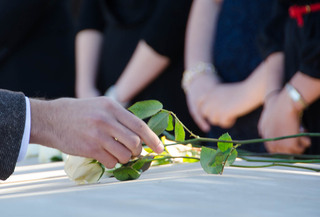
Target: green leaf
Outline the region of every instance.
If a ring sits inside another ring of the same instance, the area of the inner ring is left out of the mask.
[[[220,173],[222,170],[222,165],[218,165],[215,163],[215,159],[217,151],[215,149],[204,147],[202,147],[200,157],[200,163],[205,172],[206,172],[209,174],[220,174]]]
[[[150,168],[151,163],[150,159],[153,159],[153,156],[148,156],[143,158],[142,158],[136,161],[132,166],[132,168],[138,171],[144,172],[145,171]]]
[[[168,125],[166,129],[168,131],[172,131],[174,129],[173,124],[173,118],[171,114],[169,114],[168,121]]]
[[[169,113],[162,111],[158,113],[150,118],[148,122],[148,126],[149,126],[151,130],[153,130],[154,133],[159,136],[167,127],[168,125],[168,119]]]
[[[143,101],[137,102],[127,109],[130,111],[134,114],[141,119],[144,119],[152,116],[159,112],[163,107],[163,106],[159,101],[155,100],[147,100]]]
[[[131,167],[125,167],[123,166],[113,171],[113,174],[116,179],[120,181],[134,180],[139,178],[141,174],[140,172],[136,170]]]
[[[224,167],[232,165],[236,159],[238,153],[237,153],[236,149],[229,148],[224,152],[218,149],[219,150],[211,149],[213,148],[202,147],[201,153],[200,156],[200,161],[201,165],[205,172],[209,174],[222,174]]]
[[[228,154],[226,154],[222,152],[218,149],[215,156],[214,161],[215,164],[218,165],[223,165],[224,162]]]
[[[63,161],[62,156],[54,156],[50,158],[51,163],[52,162],[56,162]]]
[[[176,119],[175,122],[175,140],[178,141],[184,141],[185,139],[185,132],[183,127],[180,122]]]
[[[238,153],[236,149],[232,149],[234,150],[232,151],[230,156],[228,158],[225,164],[225,166],[231,166],[235,161],[237,157]]]
[[[227,151],[228,149],[233,147],[233,143],[223,142],[218,142],[218,148],[223,152]],[[229,134],[227,133],[223,134],[223,135],[219,137],[219,140],[223,140],[230,141],[232,140]]]
[[[157,160],[153,161],[153,166],[165,165],[168,164],[172,163],[171,159],[167,158],[165,158],[162,156],[156,156],[153,158]]]

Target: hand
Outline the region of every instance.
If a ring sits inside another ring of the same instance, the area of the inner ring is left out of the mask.
[[[260,119],[258,127],[260,132],[261,136],[265,138],[269,138],[289,135],[296,134],[300,132],[300,111],[297,111],[293,104],[293,101],[289,97],[285,90],[282,90],[281,94],[273,95],[266,103]],[[306,137],[301,138],[294,138],[276,141],[268,142],[265,143],[265,146],[268,152],[273,153],[296,154],[302,154],[306,148],[310,146],[310,139]]]
[[[58,149],[65,153],[85,157],[94,158],[103,164],[108,168],[113,168],[118,162],[123,164],[128,162],[134,156],[138,156],[142,151],[142,140],[157,153],[163,152],[163,146],[159,139],[144,122],[112,100],[105,97],[97,97],[99,98],[81,99],[75,99],[65,98],[49,101],[30,100],[31,106],[31,121],[32,125],[31,130],[30,142],[41,144]]]
[[[207,94],[217,82],[214,78],[210,75],[205,74],[198,77],[191,83],[186,92],[186,98],[189,111],[196,124],[197,124],[202,131],[207,132],[210,130],[210,125],[201,114],[199,108],[200,104],[203,100]]]
[[[199,104],[199,110],[203,118],[207,119],[212,125],[217,125],[224,128],[229,128],[233,126],[237,118],[244,115],[248,113],[254,109],[252,106],[254,103],[247,97],[251,94],[246,93],[247,90],[240,81],[239,83],[217,84],[208,91],[206,96],[202,100]]]

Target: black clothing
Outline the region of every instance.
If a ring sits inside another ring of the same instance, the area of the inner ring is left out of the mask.
[[[270,4],[270,0],[255,1],[249,0],[224,0],[222,6],[218,19],[215,40],[213,46],[213,62],[223,83],[230,83],[244,81],[262,61],[258,48],[257,39],[258,34],[263,26],[267,23],[269,14],[271,13],[272,8]],[[259,108],[246,115],[238,118],[236,122],[231,128],[225,129],[218,126],[212,126],[210,132],[209,136],[215,138],[220,137],[223,133],[228,132],[233,139],[240,140],[260,138],[257,127],[262,108]],[[263,143],[259,144],[252,144],[243,146],[240,148],[255,152],[266,152]]]
[[[220,13],[219,13],[214,43],[213,44],[213,62],[222,81],[227,83],[244,81],[262,61],[257,44],[257,37],[262,27],[268,22],[268,17],[272,10],[272,6],[270,6],[270,0],[262,0],[258,1],[246,0],[225,0],[222,5]]]
[[[53,98],[74,95],[74,30],[72,18],[70,11],[70,2],[63,0],[48,0],[44,1],[36,0],[25,1],[21,0],[3,0],[0,4],[0,86],[1,88],[24,92],[28,96]]]
[[[285,53],[285,73],[284,84],[287,82],[299,71],[311,77],[320,79],[320,11],[310,13],[303,15],[304,23],[302,27],[299,27],[295,19],[289,17],[288,10],[289,7],[294,4],[304,5],[304,4],[320,2],[319,0],[309,1],[297,1],[281,0],[275,4],[275,13],[263,32],[261,39],[261,48],[263,56],[266,57],[274,52],[281,51]],[[304,111],[303,120],[304,127],[310,132],[320,132],[320,98]],[[311,138],[313,145],[305,153],[320,154],[320,138]]]
[[[79,21],[79,31],[86,29],[95,29],[103,32],[104,39],[97,82],[98,89],[103,93],[112,85],[117,81],[130,59],[139,41],[143,40],[158,53],[171,59],[170,64],[156,80],[146,88],[136,97],[131,102],[149,99],[156,99],[163,103],[164,108],[175,112],[185,125],[189,127],[194,131],[200,132],[194,123],[188,111],[184,94],[180,86],[184,66],[183,62],[185,29],[190,7],[192,0],[110,0],[106,1],[102,0],[85,0],[83,3]]]

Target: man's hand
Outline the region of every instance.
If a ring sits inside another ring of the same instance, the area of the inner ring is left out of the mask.
[[[58,149],[67,154],[93,158],[104,164],[108,168],[113,168],[118,162],[123,164],[128,162],[133,156],[137,156],[141,153],[142,147],[142,141],[144,142],[157,153],[163,152],[163,146],[160,140],[143,121],[138,118],[118,104],[106,97],[98,97],[87,99],[76,99],[66,98],[50,101],[30,100],[31,106],[31,131],[30,142],[44,145]]]

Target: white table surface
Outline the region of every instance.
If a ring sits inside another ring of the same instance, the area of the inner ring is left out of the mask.
[[[68,179],[64,172],[62,162],[45,164],[25,165],[17,166],[15,173],[7,180],[0,183],[0,217],[7,217],[62,217],[66,216],[70,217],[79,216],[91,217],[110,216],[201,216],[210,216],[281,217],[287,216],[312,217],[320,217],[320,173],[292,168],[276,167],[269,168],[249,169],[230,167],[226,168],[223,175],[208,175],[202,169],[199,163],[187,164],[181,164],[153,167],[141,175],[138,180],[122,182],[118,181],[113,178],[103,179],[99,184],[77,185]],[[237,164],[245,162],[237,160]],[[314,166],[320,169],[320,164]]]

